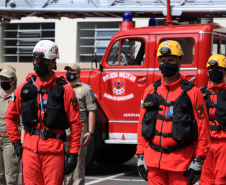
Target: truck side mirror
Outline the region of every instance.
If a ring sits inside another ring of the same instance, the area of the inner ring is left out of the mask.
[[[100,64],[100,71],[103,72],[103,66],[104,65]]]
[[[93,55],[93,59],[91,63],[91,68],[93,68],[93,63],[94,61],[96,67],[97,69],[97,65],[98,61],[97,58],[96,53]]]

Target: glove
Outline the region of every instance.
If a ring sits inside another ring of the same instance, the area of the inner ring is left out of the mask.
[[[67,175],[74,171],[77,165],[77,158],[78,154],[70,153],[67,158],[65,166],[65,170],[64,171],[65,175]]]
[[[15,152],[16,152],[17,158],[19,162],[22,158],[22,156],[23,150],[22,145],[20,141],[17,141],[13,143]]]
[[[147,174],[148,174],[148,170],[145,164],[144,158],[144,154],[139,154],[137,155],[138,161],[137,162],[138,172],[140,176],[141,177],[146,181],[148,181]]]
[[[186,176],[190,174],[190,175],[188,179],[188,183],[193,184],[195,184],[200,179],[201,175],[202,167],[204,160],[202,158],[196,157],[191,163],[188,168],[184,173],[185,177]]]

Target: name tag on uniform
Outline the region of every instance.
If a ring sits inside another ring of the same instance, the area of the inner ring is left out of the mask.
[[[173,105],[169,106],[168,112],[168,116],[173,116]]]

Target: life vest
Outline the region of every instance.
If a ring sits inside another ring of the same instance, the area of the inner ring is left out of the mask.
[[[56,85],[51,87],[50,90],[37,89],[37,87],[32,83],[36,80],[35,76],[32,76],[32,77],[28,79],[26,84],[22,87],[20,97],[21,95],[22,100],[21,109],[22,121],[23,125],[30,128],[35,126],[38,123],[44,123],[47,128],[52,129],[59,129],[64,130],[68,128],[69,128],[69,126],[66,113],[64,109],[64,89],[63,85],[68,84],[65,80],[61,78],[57,78],[56,83],[58,84]],[[47,104],[43,105],[42,109],[46,109],[45,115],[45,119],[41,121],[38,117],[38,109],[41,105],[37,103],[37,96],[40,94],[44,94],[44,93],[48,94]]]
[[[215,117],[213,117],[209,116],[209,119],[213,124],[214,125],[210,125],[210,130],[215,131],[219,131],[221,130],[226,131],[226,94],[226,89],[222,89],[217,92],[212,92],[208,90],[206,86],[204,86],[204,87],[200,89],[203,95],[208,114],[209,115],[209,109],[212,108],[216,108],[216,110]],[[214,105],[211,100],[210,95],[214,95],[216,94],[217,96],[217,101]],[[219,124],[218,126],[216,122],[216,120]]]
[[[198,129],[196,121],[194,120],[192,104],[190,98],[186,92],[191,89],[194,85],[194,84],[184,79],[181,84],[181,88],[183,91],[179,97],[174,101],[169,101],[165,100],[162,96],[157,93],[157,89],[161,84],[161,79],[157,80],[159,81],[154,82],[153,87],[154,85],[154,93],[147,95],[143,103],[143,106],[146,110],[142,120],[142,136],[146,138],[149,142],[150,147],[160,152],[169,153],[180,149],[192,144],[197,140],[198,136]],[[164,137],[170,137],[177,142],[177,146],[167,147],[161,147],[156,145],[152,143],[152,139],[157,135]],[[164,120],[168,120],[172,121],[172,128],[171,133],[158,132],[155,128],[157,119]],[[172,116],[166,116],[158,113],[160,109],[160,105],[168,106],[173,110],[169,110],[172,112]]]

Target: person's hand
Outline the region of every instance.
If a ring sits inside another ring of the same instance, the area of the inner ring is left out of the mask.
[[[22,158],[22,156],[23,150],[22,145],[20,141],[17,141],[13,143],[15,152],[16,152],[17,158],[19,162]]]
[[[200,179],[201,175],[202,167],[204,160],[202,158],[196,157],[191,163],[188,168],[184,173],[185,176],[189,175],[188,182],[188,183],[193,184],[195,184]]]
[[[77,165],[77,158],[78,154],[70,153],[67,158],[66,160],[64,173],[66,174],[64,175],[69,175],[70,173],[74,171]]]
[[[87,146],[90,141],[92,137],[93,133],[92,134],[89,132],[87,132],[83,137],[84,142],[84,146]]]
[[[142,154],[138,154],[137,156],[138,160],[137,162],[138,172],[140,176],[141,177],[146,181],[148,181],[147,174],[148,176],[148,170],[146,164],[145,166],[144,155]]]

